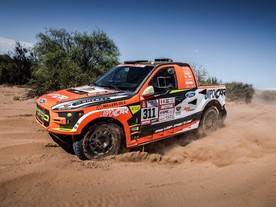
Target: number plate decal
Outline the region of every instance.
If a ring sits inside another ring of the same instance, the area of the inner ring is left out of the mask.
[[[158,119],[158,107],[150,107],[148,108],[142,108],[141,113],[141,119],[142,121],[149,120],[153,120]]]

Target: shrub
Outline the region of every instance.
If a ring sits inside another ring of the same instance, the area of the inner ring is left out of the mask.
[[[253,86],[250,84],[239,82],[233,82],[229,83],[226,83],[226,97],[228,101],[241,101],[247,103],[251,103],[255,91],[254,90]]]
[[[104,32],[99,30],[95,31],[91,34],[83,33],[70,33],[63,29],[49,29],[44,33],[39,33],[37,36],[39,41],[35,46],[34,52],[37,54],[38,60],[34,66],[33,78],[31,82],[38,95],[52,90],[57,90],[93,82],[97,77],[101,75],[107,70],[118,64],[118,59],[119,51],[114,43]]]
[[[31,78],[32,72],[31,68],[34,61],[34,57],[33,54],[30,49],[25,48],[18,42],[17,41],[13,52],[10,52],[10,55],[4,54],[6,55],[0,55],[0,83],[3,84],[16,85],[21,84],[25,84],[29,82]]]

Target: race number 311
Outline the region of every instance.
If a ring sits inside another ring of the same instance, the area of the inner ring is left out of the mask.
[[[150,108],[146,108],[142,109],[142,120],[149,120],[157,118],[158,110],[158,108],[156,107],[152,107]]]

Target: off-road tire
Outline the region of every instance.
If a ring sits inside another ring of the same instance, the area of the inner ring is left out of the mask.
[[[74,140],[73,145],[73,149],[75,153],[80,160],[87,160],[87,158],[84,153],[83,146],[83,139],[78,140],[74,139],[73,142]]]
[[[199,129],[198,127],[198,132],[199,136],[205,136],[209,135],[215,131],[218,127],[219,121],[219,112],[217,108],[213,106],[204,111],[204,112],[201,119]]]
[[[104,123],[100,124],[96,124],[89,128],[85,135],[83,139],[83,147],[84,153],[88,160],[89,159],[96,159],[104,157],[111,155],[115,155],[119,153],[122,138],[123,136],[123,132],[121,127],[115,124],[111,123]]]

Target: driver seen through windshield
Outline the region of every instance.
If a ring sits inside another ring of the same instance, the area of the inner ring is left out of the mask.
[[[125,66],[121,66],[115,68],[104,75],[97,81],[93,84],[101,87],[106,87],[111,88],[116,90],[135,91],[138,86],[149,73],[153,68],[152,66],[139,67]]]

